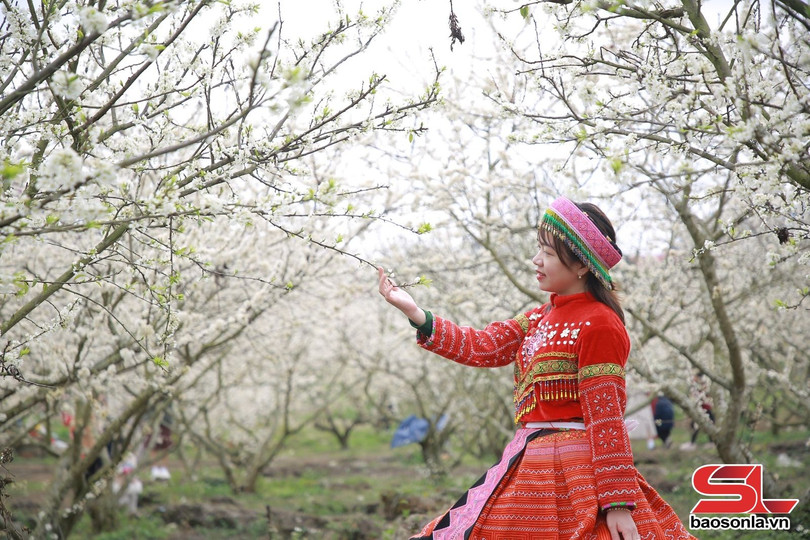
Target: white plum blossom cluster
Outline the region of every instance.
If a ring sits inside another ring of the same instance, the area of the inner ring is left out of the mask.
[[[144,43],[140,48],[140,53],[148,57],[151,62],[157,59],[162,49],[156,44],[152,43]]]
[[[85,86],[80,77],[75,73],[64,70],[55,72],[51,79],[52,86],[54,93],[68,100],[74,100],[79,98],[84,90]]]
[[[62,148],[54,151],[46,158],[39,169],[35,171],[36,189],[41,193],[74,193],[72,198],[58,198],[42,211],[27,209],[30,227],[45,227],[60,222],[64,224],[85,223],[112,217],[112,208],[105,202],[109,196],[118,196],[124,185],[125,174],[112,163],[92,157],[85,159],[70,148]],[[13,191],[19,193],[23,189],[19,186]],[[29,179],[26,174],[23,179]]]
[[[100,34],[105,32],[108,27],[108,19],[106,15],[93,6],[83,6],[79,11],[80,25],[89,33],[96,33]]]
[[[35,42],[37,37],[36,26],[31,24],[25,9],[16,5],[7,3],[3,3],[0,7],[0,12],[9,31],[8,38],[13,48],[23,47],[31,44]],[[10,56],[7,60],[11,60]]]
[[[83,183],[84,181],[83,159],[73,150],[69,148],[63,148],[53,152],[45,161],[38,177],[38,188],[44,191],[56,191],[62,189],[70,189],[71,186]]]

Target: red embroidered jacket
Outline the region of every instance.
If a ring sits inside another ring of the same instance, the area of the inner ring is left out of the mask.
[[[497,367],[515,363],[515,422],[583,420],[585,424],[593,455],[593,462],[600,508],[622,505],[632,508],[639,488],[635,476],[632,451],[623,418],[626,402],[624,369],[630,350],[630,342],[625,327],[615,312],[588,293],[564,296],[552,295],[549,303],[506,321],[492,323],[482,330],[459,326],[445,319],[434,316],[431,335],[417,333],[418,344],[425,349],[462,364],[477,367]]]

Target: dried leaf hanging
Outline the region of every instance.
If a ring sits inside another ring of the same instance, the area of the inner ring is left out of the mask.
[[[780,244],[787,244],[791,236],[790,231],[786,228],[782,227],[775,230],[775,231]]]
[[[450,47],[452,52],[455,42],[457,41],[462,44],[465,39],[458,23],[458,19],[454,12],[453,7],[452,0],[450,2],[451,14],[450,12],[449,21],[451,42]]]

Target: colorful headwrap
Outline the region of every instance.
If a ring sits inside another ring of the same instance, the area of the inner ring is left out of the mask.
[[[560,197],[554,201],[544,215],[541,221],[541,227],[563,241],[600,281],[609,290],[613,288],[612,280],[609,274],[609,270],[618,263],[622,256],[615,244],[603,234],[589,217],[572,202],[564,197]]]

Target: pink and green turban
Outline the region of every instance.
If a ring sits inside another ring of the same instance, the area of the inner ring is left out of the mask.
[[[601,232],[590,218],[571,201],[564,197],[560,197],[554,201],[542,217],[541,227],[563,241],[600,281],[608,290],[613,289],[613,283],[609,273],[610,269],[618,263],[622,256],[612,240],[608,238]]]

